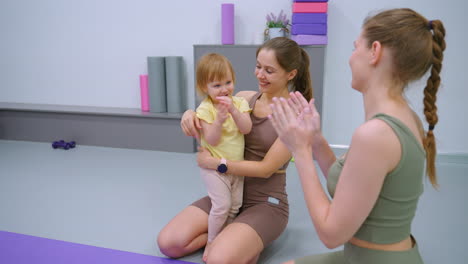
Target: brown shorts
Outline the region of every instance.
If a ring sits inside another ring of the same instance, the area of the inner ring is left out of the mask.
[[[288,222],[288,217],[280,207],[274,204],[264,202],[249,206],[242,206],[239,215],[235,218],[234,223],[245,223],[254,229],[263,241],[263,246],[265,247],[279,237],[286,227]],[[209,214],[211,207],[211,201],[208,196],[205,196],[191,205],[198,207]]]

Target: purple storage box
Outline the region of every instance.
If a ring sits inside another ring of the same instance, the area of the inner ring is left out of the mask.
[[[327,33],[327,24],[293,24],[291,29],[291,33],[294,35],[326,35]]]
[[[327,35],[291,35],[291,39],[295,41],[300,45],[324,45],[328,44],[328,39]]]
[[[327,13],[293,13],[292,18],[292,24],[326,24],[327,22]]]

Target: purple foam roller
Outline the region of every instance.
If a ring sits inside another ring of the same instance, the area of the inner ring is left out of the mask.
[[[222,44],[226,45],[226,44],[230,45],[234,44],[234,4],[226,3],[222,4],[221,8],[222,16],[221,22],[222,26]]]

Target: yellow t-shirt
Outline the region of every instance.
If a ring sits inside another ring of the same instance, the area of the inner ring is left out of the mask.
[[[244,137],[237,127],[231,115],[228,113],[228,117],[223,124],[220,141],[217,146],[213,146],[207,143],[203,135],[201,138],[201,146],[208,149],[214,157],[223,158],[230,160],[243,160],[244,154]],[[202,120],[210,124],[212,124],[216,118],[217,114],[217,110],[209,97],[207,97],[201,102],[196,111],[197,117]],[[232,96],[233,105],[242,113],[251,111],[247,101],[241,97]]]

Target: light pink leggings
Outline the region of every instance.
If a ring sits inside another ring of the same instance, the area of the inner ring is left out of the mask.
[[[227,174],[221,174],[214,170],[201,169],[201,175],[207,189],[212,205],[209,215],[208,222],[208,242],[212,242],[222,229],[229,217],[231,220],[237,215],[242,204],[243,186],[244,179],[243,177]]]

